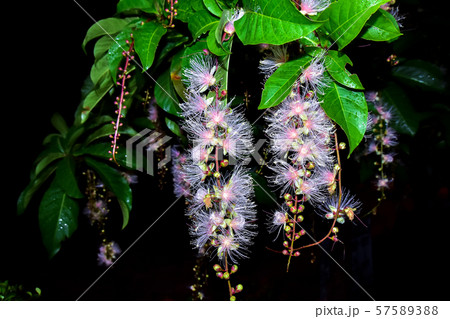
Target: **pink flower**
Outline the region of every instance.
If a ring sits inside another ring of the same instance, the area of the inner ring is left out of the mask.
[[[121,250],[117,243],[113,241],[105,243],[104,243],[100,246],[98,255],[98,264],[108,266],[112,265],[115,260],[121,252]]]
[[[274,72],[283,64],[288,61],[287,46],[281,45],[283,46],[276,46],[270,45],[268,49],[269,52],[264,59],[260,61],[259,70],[265,75],[266,79]]]
[[[305,85],[306,91],[311,90],[317,92],[322,93],[322,88],[327,85],[323,76],[325,70],[325,66],[322,58],[314,58],[311,62],[309,66],[303,71],[300,77],[300,82]]]
[[[216,84],[216,79],[214,76],[217,68],[216,63],[211,56],[200,56],[198,55],[190,60],[190,68],[186,69],[183,74],[186,78],[185,83],[187,84],[189,92],[197,93],[201,93],[205,92],[208,88]]]

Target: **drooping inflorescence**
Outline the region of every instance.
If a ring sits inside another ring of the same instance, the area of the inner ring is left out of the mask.
[[[292,256],[300,256],[299,248],[294,247],[294,242],[307,233],[300,224],[304,219],[303,212],[307,203],[315,207],[320,216],[333,220],[332,230],[336,222],[343,222],[345,217],[351,220],[350,215],[340,213],[347,208],[355,213],[360,205],[349,195],[345,195],[337,184],[341,168],[338,156],[338,150],[344,148],[344,143],[339,144],[336,139],[335,127],[322,108],[318,96],[328,84],[324,79],[325,68],[323,58],[319,56],[312,59],[309,65],[303,71],[297,80],[287,98],[278,106],[269,110],[265,117],[268,124],[266,134],[270,140],[270,150],[273,157],[268,166],[272,173],[269,179],[273,187],[279,191],[284,203],[273,213],[269,214],[268,221],[268,229],[278,237],[282,231],[286,239],[283,244],[285,248],[282,253],[289,256],[288,267]],[[349,199],[346,208],[340,203],[344,199]],[[330,238],[331,232],[324,238],[337,239],[336,233]],[[259,66],[270,65],[262,61]],[[333,203],[337,197],[339,203]]]
[[[132,76],[129,74],[130,70],[130,64],[134,57],[134,41],[133,36],[134,35],[130,34],[131,41],[127,40],[126,42],[129,47],[128,50],[124,50],[121,54],[125,57],[125,61],[123,67],[119,67],[119,72],[117,84],[120,88],[120,94],[116,98],[114,103],[117,108],[115,112],[116,114],[116,120],[112,122],[114,133],[110,137],[112,140],[111,145],[111,149],[108,153],[111,154],[110,160],[118,164],[116,157],[117,153],[118,153],[117,149],[119,148],[118,144],[118,140],[120,136],[119,129],[123,124],[121,121],[124,116],[124,111],[127,106],[125,105],[126,97],[129,93],[126,89],[126,81]]]
[[[215,267],[218,277],[228,280],[232,273],[228,263],[237,263],[248,256],[248,250],[256,233],[255,226],[256,213],[253,198],[253,187],[252,180],[243,164],[251,153],[253,143],[250,125],[238,108],[231,108],[230,103],[226,101],[226,93],[221,86],[222,79],[218,78],[217,71],[220,66],[218,58],[209,54],[201,53],[190,57],[189,67],[183,73],[188,92],[186,101],[180,105],[185,120],[183,127],[192,146],[185,155],[177,151],[174,171],[175,195],[185,195],[188,203],[187,212],[190,222],[190,232],[193,246],[202,254],[209,254],[218,258],[223,266]],[[230,298],[235,298],[233,294],[243,289],[232,288],[229,283]]]
[[[366,100],[371,103],[373,103],[374,108],[373,112],[369,113],[369,124],[367,128],[367,145],[366,154],[374,154],[377,158],[374,163],[378,171],[375,184],[377,189],[380,193],[380,197],[377,200],[380,201],[386,198],[385,191],[390,188],[393,181],[393,177],[389,176],[386,168],[391,165],[394,161],[396,153],[392,150],[398,143],[397,131],[392,126],[395,120],[395,115],[393,111],[379,96],[377,92],[368,92],[366,95]]]

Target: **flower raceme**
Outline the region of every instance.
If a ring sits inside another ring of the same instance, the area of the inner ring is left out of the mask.
[[[325,69],[323,56],[316,56],[303,71],[293,86],[289,95],[281,104],[269,110],[265,117],[267,125],[265,132],[270,140],[270,150],[273,158],[269,163],[269,167],[272,172],[268,179],[271,184],[280,191],[280,196],[284,198],[284,202],[276,212],[269,214],[267,224],[269,232],[278,234],[284,229],[284,237],[289,239],[282,244],[285,248],[282,253],[289,256],[288,267],[292,256],[300,256],[299,250],[310,245],[294,248],[294,242],[307,232],[298,224],[304,220],[302,213],[305,208],[304,204],[309,203],[320,211],[319,215],[325,218],[333,220],[332,230],[336,222],[342,223],[346,215],[349,220],[353,219],[360,205],[352,196],[342,192],[341,187],[337,187],[338,174],[340,174],[340,164],[337,156],[339,149],[344,147],[336,141],[335,126],[322,109],[318,96],[327,84],[323,75]],[[260,64],[260,70],[267,76],[277,68],[276,64],[271,63],[272,58],[269,54]],[[321,1],[302,1],[302,6],[312,5]],[[324,237],[337,241],[337,232],[330,238],[331,229],[329,234]],[[271,48],[271,52],[280,52],[281,49]],[[324,5],[328,5],[328,1],[322,1]],[[296,230],[296,226],[300,226],[301,230]],[[283,47],[282,52],[287,49]]]
[[[192,145],[186,156],[176,163],[178,174],[175,180],[175,193],[180,194],[189,194],[187,212],[191,225],[190,230],[193,246],[201,252],[214,253],[227,268],[228,262],[238,263],[239,259],[247,257],[249,247],[255,234],[255,222],[256,216],[252,180],[242,162],[251,154],[253,142],[251,134],[251,127],[240,110],[231,107],[219,90],[221,79],[216,75],[219,64],[218,58],[202,53],[191,57],[189,69],[184,70],[185,83],[187,87],[187,100],[180,105],[185,120],[183,126]],[[231,160],[237,165],[231,165]]]

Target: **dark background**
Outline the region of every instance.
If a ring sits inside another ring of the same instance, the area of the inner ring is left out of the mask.
[[[43,300],[76,300],[105,270],[97,266],[96,257],[99,242],[94,229],[80,216],[79,228],[54,259],[49,260],[41,242],[37,218],[38,200],[33,200],[24,216],[15,217],[16,201],[22,189],[27,185],[33,161],[42,149],[42,139],[53,130],[49,120],[52,114],[59,111],[70,124],[80,97],[80,89],[93,61],[90,47],[87,55],[80,49],[86,30],[95,22],[74,2],[69,0],[49,5],[34,2],[5,29],[6,40],[3,46],[6,85],[3,118],[2,158],[4,170],[3,179],[4,186],[0,228],[1,244],[0,281],[22,284],[30,290],[37,286],[42,289]],[[444,138],[449,130],[438,113],[422,122],[416,137],[401,136],[401,142],[409,146],[409,153],[400,152],[395,185],[376,215],[363,219],[368,227],[348,224],[341,228],[345,245],[322,245],[338,263],[376,300],[448,300],[448,229],[450,208],[449,195],[448,145]],[[94,286],[83,296],[82,300],[191,300],[190,287],[194,282],[195,251],[190,248],[183,203],[180,199],[153,227],[147,229],[174,201],[169,175],[161,177],[164,187],[159,189],[154,178],[140,174],[139,184],[134,186],[134,206],[128,227],[122,232],[113,227],[110,234],[125,251],[144,231],[148,230]],[[278,250],[282,244],[273,242],[262,227],[250,258],[242,263],[233,284],[242,283],[245,290],[237,298],[241,300],[366,300],[371,298],[330,258],[319,247],[306,252],[292,262],[290,273],[285,273],[286,257],[265,250],[266,244]],[[445,46],[449,44],[444,34],[449,26],[448,20],[438,16],[442,9],[437,3],[426,1],[399,1],[401,13],[405,14],[402,43],[396,45],[376,44],[369,46],[357,42],[346,51],[354,63],[353,71],[357,73],[367,89],[380,89],[388,81],[391,67],[385,60],[393,52],[406,59],[420,58],[436,64],[446,71],[448,56]],[[256,110],[262,81],[253,71],[259,60],[258,51],[240,48],[237,44],[232,60],[230,79],[232,94],[242,94],[245,87],[252,95],[249,111],[250,118],[259,116]],[[357,193],[363,202],[366,213],[375,203],[370,183],[360,183],[358,163],[351,160],[344,163],[344,183]],[[429,111],[428,106],[434,103],[448,104],[448,94],[409,89],[408,93],[417,111]],[[112,16],[115,11],[115,1],[79,1],[80,5],[96,20]],[[226,283],[216,279],[211,269],[213,262],[205,261],[211,277],[205,290],[206,300],[224,300],[227,294]],[[316,238],[326,232],[326,223],[318,224]],[[255,62],[239,64],[240,59]]]

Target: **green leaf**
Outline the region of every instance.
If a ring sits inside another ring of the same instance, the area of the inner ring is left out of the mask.
[[[73,156],[66,156],[60,161],[58,163],[56,171],[55,181],[58,185],[65,193],[71,197],[76,198],[82,198],[83,196],[78,186],[78,183],[75,174],[75,162]]]
[[[95,86],[96,86],[100,83],[106,79],[104,78],[110,77],[110,73],[108,56],[104,55],[99,59],[95,61],[91,68],[90,75],[92,81],[94,85]]]
[[[17,214],[20,215],[24,213],[32,197],[35,193],[50,176],[54,173],[56,169],[56,164],[48,167],[32,178],[30,182],[22,192],[19,196],[17,203]]]
[[[222,10],[217,3],[216,0],[203,0],[203,2],[206,8],[213,14],[218,17],[221,17],[222,11]]]
[[[124,56],[123,57],[123,52],[128,51],[130,47],[129,41],[131,40],[131,34],[135,32],[133,32],[132,28],[127,28],[121,32],[115,37],[114,42],[109,49],[107,57],[109,65],[109,68],[113,82],[116,83],[117,79],[117,72],[120,65]]]
[[[116,34],[122,30],[128,25],[131,20],[128,18],[123,19],[111,17],[98,21],[93,25],[89,28],[83,41],[82,46],[83,50],[85,50],[85,47],[88,42],[98,37],[106,35],[109,37],[113,37]]]
[[[52,138],[46,149],[39,154],[36,160],[36,165],[34,173],[35,177],[37,175],[51,163],[56,160],[61,158],[65,156],[63,148],[61,144],[61,140],[60,136],[56,136]]]
[[[335,2],[334,2],[325,10],[321,14],[318,19],[325,21],[321,29],[338,44],[339,50],[341,50],[353,40],[360,32],[369,18],[382,4],[386,3],[386,0],[366,0],[362,1],[346,0],[340,0]]]
[[[188,22],[188,27],[191,33],[194,40],[201,36],[201,35],[205,33],[212,28],[213,25],[218,22],[218,19],[210,14],[207,10],[201,10],[190,16]]]
[[[277,203],[277,197],[270,188],[267,183],[267,179],[260,175],[255,172],[250,172],[251,178],[252,176],[254,190],[255,194],[255,201],[260,204],[266,206],[272,206]]]
[[[39,224],[43,242],[51,259],[60,249],[62,241],[71,236],[78,226],[78,218],[79,210],[78,203],[67,195],[56,183],[52,183],[43,196],[42,200],[39,207]]]
[[[67,134],[68,128],[68,127],[66,122],[60,113],[56,113],[52,115],[51,121],[52,125],[56,128],[63,137]]]
[[[128,222],[129,218],[129,213],[132,208],[132,192],[130,187],[125,177],[116,169],[107,164],[100,162],[89,157],[86,157],[85,160],[87,165],[94,169],[108,190],[109,189],[116,196],[122,209],[123,221],[122,228],[125,228]]]
[[[154,91],[155,98],[157,103],[162,109],[170,114],[177,116],[181,116],[181,109],[178,102],[177,95],[172,84],[170,77],[170,70],[168,69],[162,73],[160,77],[157,79]]]
[[[114,38],[108,35],[105,35],[96,41],[93,51],[93,54],[96,61],[98,60],[106,54],[114,42]]]
[[[113,83],[110,77],[106,77],[100,84],[98,88],[94,88],[85,98],[80,105],[76,113],[77,119],[77,123],[83,124],[88,118],[91,112],[108,92],[112,89]]]
[[[73,155],[77,157],[85,155],[89,155],[105,160],[110,160],[111,154],[107,153],[111,150],[111,143],[97,143],[81,147],[81,148],[75,151]],[[133,162],[130,164],[127,162],[126,151],[121,151],[119,148],[119,152],[116,155],[116,160],[120,166],[125,168],[134,170],[136,167]]]
[[[446,84],[443,73],[439,67],[429,62],[422,60],[410,60],[392,69],[393,76],[404,83],[412,86],[421,88],[426,90],[439,91],[444,91],[446,88]]]
[[[284,63],[266,80],[261,99],[258,109],[263,109],[275,106],[281,103],[289,94],[292,90],[293,85],[300,75],[303,69],[305,69],[313,58],[309,56],[304,56],[296,60],[292,60]]]
[[[409,98],[405,91],[396,84],[392,82],[390,82],[385,89],[381,90],[381,97],[383,102],[384,102],[392,108],[394,115],[394,121],[392,121],[392,127],[400,133],[407,134],[413,136],[417,132],[419,125],[421,115],[415,111]]]
[[[227,41],[222,44],[218,43],[217,39],[216,38],[216,32],[218,25],[219,27],[219,22],[216,22],[216,23],[211,29],[208,34],[207,38],[207,42],[208,48],[214,55],[218,56],[222,56],[231,54],[230,49],[231,44],[231,40]]]
[[[173,121],[166,117],[165,120],[166,125],[170,131],[171,131],[176,135],[180,137],[183,137],[183,134],[179,125],[174,121]]]
[[[368,114],[368,109],[364,94],[362,91],[354,91],[346,88],[340,85],[335,82],[331,82],[325,89],[324,95],[321,98],[323,102],[321,104],[327,115],[342,128],[348,138],[349,146],[349,156],[361,141],[364,136],[366,129]]]
[[[143,71],[145,71],[151,67],[153,63],[155,55],[156,50],[161,39],[165,35],[167,31],[162,25],[153,21],[149,21],[151,22],[146,23],[134,33],[135,43],[135,49],[142,63]]]
[[[247,9],[243,17],[234,23],[237,35],[244,45],[264,43],[278,45],[293,41],[306,36],[320,26],[322,22],[311,21],[301,14],[290,0],[243,0],[244,6]]]
[[[397,38],[403,34],[400,31],[399,26],[397,22],[393,16],[387,11],[382,9],[378,9],[369,19],[365,25],[361,32],[360,37],[366,40],[375,41],[388,41]]]
[[[117,5],[117,13],[120,13],[135,10],[139,10],[148,13],[159,14],[161,9],[157,1],[147,0],[120,0],[120,1]]]
[[[325,57],[325,63],[327,70],[331,77],[339,83],[349,88],[363,90],[364,88],[356,74],[351,74],[346,68],[347,63],[351,66],[353,66],[352,62],[347,55],[337,51],[330,50]]]
[[[98,139],[112,135],[115,131],[112,124],[110,123],[109,123],[104,125],[96,130],[86,138],[85,142],[83,143],[85,146],[97,140]],[[122,126],[119,131],[121,135],[132,135],[136,134],[136,131],[132,128],[127,126],[127,127]]]

